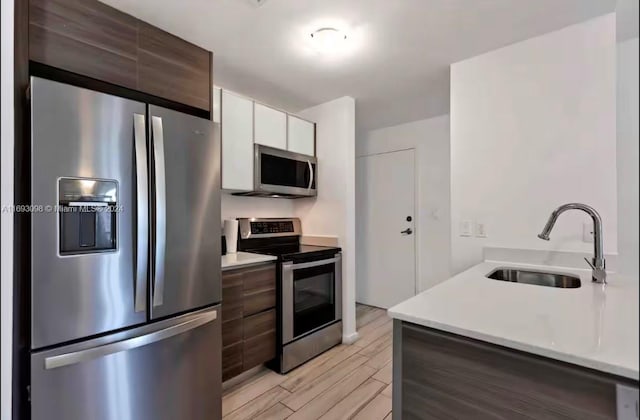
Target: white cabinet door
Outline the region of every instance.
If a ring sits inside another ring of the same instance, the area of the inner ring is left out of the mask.
[[[213,92],[213,122],[218,123],[222,122],[221,121],[220,107],[221,99],[221,89],[217,87],[214,87]]]
[[[286,149],[287,145],[287,128],[286,113],[255,102],[254,129],[254,139],[255,143],[281,149]]]
[[[315,126],[314,124],[291,115],[288,115],[288,150],[298,153],[315,156]]]
[[[223,90],[221,97],[221,111],[222,173],[222,189],[237,190],[249,191],[253,190],[253,101],[233,94]]]

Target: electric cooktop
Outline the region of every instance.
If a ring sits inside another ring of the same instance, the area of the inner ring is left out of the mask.
[[[301,233],[300,220],[296,218],[240,218],[239,223],[239,231],[238,250],[248,252],[277,256],[280,261],[317,259],[330,258],[342,249],[338,247],[330,247],[300,244]]]

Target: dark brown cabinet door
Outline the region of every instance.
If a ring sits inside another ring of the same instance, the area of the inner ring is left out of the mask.
[[[245,317],[271,308],[276,307],[276,270],[274,265],[268,265],[268,266],[255,269],[250,269],[244,273],[244,301],[243,310]]]
[[[276,355],[276,311],[273,309],[245,318],[244,327],[243,369],[246,370],[272,360]]]
[[[401,412],[402,419],[444,418],[505,419],[556,419],[603,420],[616,418],[616,382],[612,377],[559,362],[506,349],[493,345],[397,321],[394,324],[394,413]]]
[[[223,382],[243,372],[273,359],[276,354],[276,268],[274,263],[260,266],[223,272],[222,279],[222,333],[223,349],[222,354]]]
[[[207,51],[146,23],[140,21],[139,26],[138,57],[138,90],[157,96],[202,109],[210,109],[210,103],[212,92],[210,86],[211,54]]]
[[[29,0],[29,60],[116,85],[136,90],[160,98],[210,112],[212,93],[212,54],[197,46],[95,0]]]
[[[222,276],[222,300],[223,304],[222,309],[222,316],[223,322],[243,317],[244,296],[243,287],[244,284],[242,271],[235,271],[233,272],[225,272]]]
[[[239,343],[223,348],[222,351],[222,380],[225,381],[234,377],[242,373],[243,371],[243,342],[237,342]]]
[[[29,15],[29,59],[34,61],[132,89],[137,89],[137,42],[138,20],[128,15],[97,1],[65,0],[30,0]]]

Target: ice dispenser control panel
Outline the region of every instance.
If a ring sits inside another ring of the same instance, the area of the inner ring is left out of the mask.
[[[117,229],[118,187],[117,181],[111,180],[80,178],[59,178],[58,183],[58,195],[60,234],[59,250],[61,255],[67,255],[114,251],[117,247],[116,235]]]

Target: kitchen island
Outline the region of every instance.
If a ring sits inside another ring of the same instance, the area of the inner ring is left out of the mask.
[[[390,309],[389,314],[394,320],[393,412],[404,418],[517,418],[617,418],[626,409],[635,416],[638,382],[638,280],[611,274],[608,286],[591,282],[591,270],[495,261],[486,261]],[[502,266],[572,275],[581,278],[581,288],[566,289],[494,280],[485,276]]]

